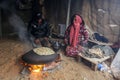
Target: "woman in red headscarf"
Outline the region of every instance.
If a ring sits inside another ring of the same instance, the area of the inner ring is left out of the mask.
[[[88,39],[88,33],[84,26],[84,22],[81,16],[77,14],[73,15],[73,16],[71,20],[71,23],[68,27],[65,32],[65,44],[67,45],[66,50],[66,55],[69,56],[74,56],[78,55],[81,50],[82,52],[81,44],[86,43]]]

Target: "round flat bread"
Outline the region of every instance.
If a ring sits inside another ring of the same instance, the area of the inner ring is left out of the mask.
[[[55,54],[55,52],[51,49],[47,47],[39,47],[41,48],[37,48],[33,49],[34,52],[39,55],[48,55]]]

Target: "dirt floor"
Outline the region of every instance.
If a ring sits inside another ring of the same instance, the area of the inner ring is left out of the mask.
[[[0,80],[116,80],[114,79],[113,79],[112,75],[106,72],[94,71],[90,69],[92,68],[90,68],[84,64],[82,63],[77,62],[74,58],[72,58],[64,56],[62,52],[60,53],[63,61],[62,60],[61,64],[55,69],[47,72],[46,70],[45,75],[46,73],[48,74],[41,79],[38,73],[25,74],[21,74],[22,69],[23,71],[24,66],[22,65],[21,64],[19,60],[20,60],[21,56],[27,52],[28,51],[32,49],[33,48],[28,45],[17,40],[10,40],[6,39],[4,40],[0,40]]]

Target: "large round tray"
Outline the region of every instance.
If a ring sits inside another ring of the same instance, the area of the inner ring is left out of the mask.
[[[37,54],[32,50],[28,52],[22,56],[22,60],[29,64],[39,65],[40,64],[46,64],[51,62],[55,60],[58,56],[58,54],[57,53],[49,55],[39,55]]]

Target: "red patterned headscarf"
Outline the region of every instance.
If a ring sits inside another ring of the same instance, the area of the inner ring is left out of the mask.
[[[78,42],[78,37],[80,29],[80,24],[81,26],[82,21],[81,17],[79,15],[75,15],[74,20],[73,18],[73,23],[69,26],[71,27],[70,30],[70,41],[69,41],[71,46],[76,47],[76,46]]]

